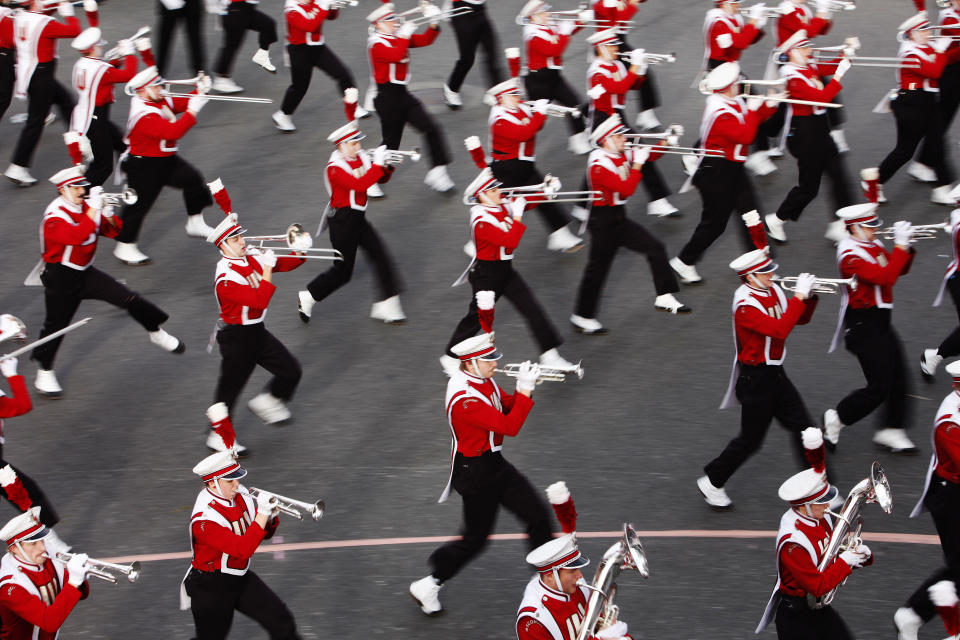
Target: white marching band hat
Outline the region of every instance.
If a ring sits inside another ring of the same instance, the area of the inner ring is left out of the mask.
[[[628,127],[623,125],[619,115],[615,114],[609,117],[591,132],[590,137],[591,142],[598,147],[602,147],[604,140],[611,135],[625,133],[629,131]]]
[[[769,273],[775,271],[778,267],[764,250],[757,249],[746,253],[740,256],[730,263],[729,267],[736,272],[738,276],[743,277],[752,273]]]
[[[795,32],[776,49],[776,52],[780,54],[787,54],[791,49],[811,46],[806,30],[802,29]]]
[[[906,36],[912,31],[916,29],[924,29],[930,26],[927,13],[926,11],[920,11],[919,13],[907,19],[898,26],[898,32]]]
[[[501,182],[496,179],[489,167],[482,170],[478,175],[467,187],[464,194],[465,201],[469,202],[476,201],[480,193],[500,186]]]
[[[552,6],[542,0],[529,0],[523,7],[520,12],[519,16],[521,19],[528,18],[532,15],[539,12],[549,11]]]
[[[838,489],[827,481],[826,474],[809,468],[792,476],[782,483],[778,491],[779,497],[793,506],[799,506],[807,504],[826,504],[832,501],[838,494]]]
[[[156,66],[151,65],[136,74],[125,86],[124,90],[127,95],[132,96],[139,90],[153,84],[161,84],[161,77]]]
[[[724,90],[734,84],[739,80],[741,74],[740,65],[736,62],[727,62],[718,66],[708,73],[700,83],[700,92],[707,94]]]
[[[192,471],[201,478],[202,482],[209,482],[220,478],[231,479],[238,479],[247,475],[247,471],[237,461],[236,455],[233,450],[227,450],[214,453],[205,458],[194,467]]]
[[[586,39],[588,43],[593,46],[604,45],[616,45],[622,43],[618,29],[614,28],[609,28],[597,32],[591,35]]]
[[[246,229],[241,226],[238,221],[238,217],[235,212],[231,212],[208,234],[206,240],[215,245],[219,245],[227,239],[236,236],[246,234]]]
[[[526,555],[526,562],[536,567],[539,573],[547,573],[557,569],[578,569],[589,565],[590,560],[580,552],[574,533],[568,533],[541,545]]]
[[[393,3],[388,2],[379,7],[368,15],[366,19],[368,22],[375,23],[384,20],[396,20],[397,16],[395,12]]]
[[[490,100],[495,101],[500,97],[504,95],[521,95],[521,90],[518,79],[514,78],[511,78],[495,85],[486,91],[486,95]]]
[[[55,185],[58,189],[70,186],[89,186],[90,184],[84,174],[83,166],[75,165],[65,169],[61,170],[49,178],[50,182]]]
[[[71,47],[78,51],[85,51],[99,44],[105,44],[105,40],[103,40],[101,30],[97,27],[89,27],[71,41]]]
[[[472,337],[462,341],[451,347],[451,352],[462,361],[467,361],[475,359],[486,360],[497,360],[501,358],[502,354],[496,350],[495,341],[495,332],[491,332]]]
[[[327,140],[337,145],[350,141],[357,141],[365,139],[365,135],[359,128],[355,120],[337,129],[327,136]]]
[[[882,226],[882,222],[876,214],[878,207],[878,203],[863,203],[844,207],[836,211],[836,216],[848,226],[858,224],[867,227],[875,228]]]
[[[41,510],[40,506],[35,506],[18,515],[6,523],[0,531],[0,537],[8,547],[23,542],[31,542],[44,539],[51,534],[52,530],[45,527],[39,520],[39,515]]]

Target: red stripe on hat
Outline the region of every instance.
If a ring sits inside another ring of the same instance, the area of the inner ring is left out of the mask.
[[[228,474],[240,468],[239,463],[235,461],[230,465],[218,471],[216,471],[201,477],[201,479],[205,482],[211,481],[215,479]]]
[[[62,188],[70,185],[75,183],[87,181],[86,180],[85,176],[81,175],[79,176],[72,177],[60,182],[57,186],[57,188]]]
[[[800,499],[791,501],[790,504],[794,506],[800,506],[818,499],[826,494],[830,489],[830,484],[826,483],[825,487],[814,494]]]
[[[463,361],[469,360],[487,355],[496,351],[496,347],[492,344],[490,347],[483,349],[479,351],[459,356],[459,359]]]
[[[574,551],[567,555],[543,567],[538,567],[538,572],[545,573],[553,570],[554,568],[563,566],[580,555],[579,549],[574,549]]]
[[[360,133],[359,129],[354,129],[356,130],[351,131],[335,141],[335,144],[339,145],[344,142],[349,140],[350,138],[359,134]]]
[[[28,529],[15,535],[11,538],[7,540],[7,545],[9,546],[26,537],[27,537],[40,530],[45,526],[37,520],[35,525]]]
[[[772,261],[768,256],[762,263],[756,264],[750,266],[742,270],[738,271],[738,275],[742,277],[756,270],[764,267],[772,263]]]
[[[236,230],[240,228],[240,224],[237,224],[232,226],[222,233],[216,240],[214,244],[218,245],[222,242],[232,233]]]
[[[478,187],[474,192],[474,196],[490,188],[493,183],[497,182],[496,176],[491,178]]]
[[[870,213],[868,215],[854,219],[846,220],[845,224],[849,225],[858,224],[871,221],[877,219],[876,213]]]

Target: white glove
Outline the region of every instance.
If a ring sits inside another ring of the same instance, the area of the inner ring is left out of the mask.
[[[83,5],[84,11],[88,13],[94,13],[98,11],[98,4],[96,0],[84,0]]]
[[[387,160],[388,150],[385,145],[381,145],[373,150],[372,157],[372,163],[383,167],[387,167]]]
[[[257,513],[263,513],[271,516],[275,515],[276,508],[275,497],[272,493],[264,491],[258,491],[258,494],[256,498],[256,505]]]
[[[526,199],[522,197],[517,197],[510,202],[510,208],[512,217],[518,220],[522,219],[527,203]]]
[[[846,49],[851,49],[855,52],[861,48],[861,43],[858,37],[854,36],[845,39],[844,44]]]
[[[666,146],[675,147],[679,146],[679,136],[675,135],[669,135],[665,137]]]
[[[423,17],[428,20],[440,15],[441,12],[438,7],[432,4],[424,4],[423,6],[422,13]],[[437,21],[433,21],[434,23]]]
[[[651,150],[649,146],[642,146],[633,150],[632,159],[631,158],[632,163],[637,164],[644,164],[648,160]]]
[[[520,365],[517,378],[516,387],[517,391],[522,391],[531,392],[535,389],[540,372],[539,364],[533,363],[526,361]]]
[[[199,113],[209,100],[207,96],[203,94],[197,94],[190,98],[188,102],[188,111],[192,112],[195,115]]]
[[[549,107],[550,101],[549,99],[539,99],[534,102],[533,107],[533,111],[537,113],[542,115],[546,115]]]
[[[614,640],[622,638],[628,635],[628,624],[619,620],[617,622],[601,629],[597,632],[596,637],[602,640]]]
[[[581,23],[593,21],[595,17],[594,11],[590,9],[586,9],[579,12],[578,19]]]
[[[895,245],[902,246],[908,246],[912,243],[913,229],[910,223],[906,221],[897,221],[893,226]]]
[[[558,34],[564,36],[568,36],[573,33],[577,26],[576,22],[571,20],[563,20],[559,22],[556,28]]]
[[[681,137],[685,134],[685,129],[682,124],[672,123],[668,129],[669,134],[677,137]]]
[[[741,217],[747,227],[752,227],[760,224],[760,216],[757,210],[753,210],[749,212],[742,215]]]
[[[132,41],[128,39],[125,39],[118,41],[117,46],[118,51],[121,56],[133,55],[135,51],[134,45]]]
[[[817,15],[826,19],[831,19],[833,14],[833,8],[830,0],[814,0],[814,5],[816,8]]]
[[[947,49],[951,45],[952,41],[949,37],[938,36],[930,39],[930,45],[936,52],[940,53],[944,53]]]
[[[86,198],[86,201],[89,207],[96,210],[102,209],[103,205],[103,188],[100,186],[96,186],[91,188]]]
[[[639,48],[640,49],[635,49],[630,52],[629,62],[630,66],[641,66],[646,64],[645,53],[645,49]]]
[[[0,373],[7,378],[13,377],[17,375],[17,367],[18,361],[16,357],[8,357],[0,360]]]
[[[717,36],[715,40],[717,45],[722,49],[725,49],[731,47],[733,43],[733,39],[731,34],[727,33],[724,33]]]
[[[840,558],[852,568],[857,568],[862,567],[867,560],[868,557],[857,551],[847,550],[840,554]]]
[[[262,252],[257,258],[263,267],[268,267],[272,269],[276,266],[277,258],[276,254],[274,253],[272,249],[268,249]]]
[[[396,34],[399,38],[408,39],[415,33],[417,29],[417,25],[414,23],[408,22],[403,23],[396,32]]]
[[[606,89],[601,85],[598,84],[590,88],[587,92],[588,97],[593,100],[597,100],[606,93]]]
[[[57,8],[58,13],[63,17],[67,18],[75,16],[75,11],[74,7],[70,2],[64,1],[59,4]]]
[[[551,194],[559,192],[562,186],[560,179],[554,176],[548,174],[545,178],[544,183],[544,192]]]
[[[135,44],[137,50],[141,52],[146,51],[151,49],[151,41],[149,37],[141,37],[136,40]]]
[[[836,70],[834,74],[834,78],[840,81],[850,68],[851,68],[852,64],[849,59],[843,58],[838,64]]]
[[[766,9],[765,4],[759,3],[752,6],[748,9],[748,16],[750,20],[755,22],[755,26],[759,29],[764,27],[767,21],[767,18],[765,14]]]
[[[769,93],[765,98],[765,103],[768,108],[774,108],[778,107],[780,103],[776,100],[772,100],[772,98],[784,99],[788,97],[788,93],[784,91]]]
[[[86,564],[89,558],[88,554],[74,554],[66,564],[66,569],[68,573],[68,582],[75,587],[79,588],[85,579],[87,571]]]
[[[206,94],[211,91],[213,82],[211,76],[204,74],[201,72],[198,76],[196,85],[198,93]]]
[[[802,273],[798,276],[794,294],[805,297],[809,297],[815,280],[815,275],[808,273]]]
[[[764,97],[760,96],[750,96],[746,98],[746,105],[749,111],[758,111],[765,101]]]
[[[869,560],[872,556],[872,550],[865,544],[861,543],[858,548],[859,553],[865,557],[865,562]]]

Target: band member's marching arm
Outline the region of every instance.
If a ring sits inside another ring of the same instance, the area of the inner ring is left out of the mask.
[[[779,46],[799,30],[804,30],[809,38],[812,38],[828,34],[832,26],[832,13],[829,8],[829,0],[812,0],[817,12],[812,11],[805,0],[791,0],[787,11],[782,11],[780,16],[777,20],[777,46]]]

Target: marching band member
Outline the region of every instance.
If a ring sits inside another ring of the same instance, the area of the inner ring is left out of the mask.
[[[809,273],[800,274],[793,298],[788,301],[781,287],[773,281],[777,266],[763,250],[757,249],[742,255],[729,264],[743,282],[735,292],[732,312],[735,338],[736,358],[728,389],[721,408],[732,406],[734,393],[742,406],[740,434],[728,443],[723,452],[704,467],[705,475],[698,479],[697,484],[707,503],[715,509],[728,509],[733,505],[724,488],[730,477],[759,449],[774,418],[794,434],[793,442],[800,452],[799,432],[815,424],[797,390],[782,368],[786,357],[786,340],[796,325],[808,324],[817,305],[817,295],[810,295],[815,278]]]
[[[587,71],[589,89],[588,95],[591,99],[592,131],[596,130],[607,118],[618,114],[621,124],[628,121],[624,110],[626,92],[645,82],[648,66],[644,59],[645,50],[637,49],[631,52],[628,66],[620,61],[620,32],[616,29],[605,29],[589,36],[586,41],[594,46],[597,54]],[[658,216],[670,215],[679,211],[667,199],[669,191],[661,174],[655,166],[649,165],[642,178],[642,183],[648,195],[647,214]],[[630,127],[624,127],[627,133]]]
[[[89,586],[86,581],[88,555],[75,553],[66,563],[55,559],[56,553],[69,550],[42,521],[39,507],[34,507],[10,520],[0,531],[0,537],[7,546],[7,552],[0,560],[0,615],[4,637],[13,640],[56,640],[61,627],[79,601],[89,597]]]
[[[722,151],[723,157],[702,156],[691,181],[699,191],[703,206],[700,222],[678,256],[670,260],[670,264],[684,284],[700,284],[702,280],[695,267],[707,249],[723,234],[732,212],[736,210],[741,214],[760,209],[752,184],[743,164],[747,159],[746,151],[756,137],[758,126],[777,111],[776,105],[766,105],[762,96],[741,97],[739,84],[740,72],[739,64],[733,62],[718,66],[707,75],[702,84],[703,90],[713,92],[707,98],[700,130],[701,145],[707,149]],[[741,228],[744,247],[751,247],[752,243],[745,227]]]
[[[818,195],[821,180],[825,174],[831,181],[834,210],[853,204],[854,200],[845,164],[832,137],[827,108],[798,104],[786,104],[786,120],[788,128],[787,147],[797,159],[798,183],[787,195],[776,212],[764,217],[771,238],[780,242],[786,242],[785,222],[798,220],[803,211]],[[780,77],[786,79],[786,90],[792,99],[829,103],[843,87],[840,82],[852,64],[845,57],[839,62],[831,80],[825,86],[820,80],[821,72],[812,60],[812,48],[806,32],[801,29],[788,38],[775,52],[787,55],[790,60],[780,68]],[[837,225],[830,228],[827,236],[839,242],[843,236]]]
[[[167,63],[173,46],[175,31],[178,22],[183,22],[188,44],[191,69],[195,75],[199,75],[205,67],[205,51],[203,39],[204,10],[200,0],[158,0],[157,9],[159,22],[157,30],[159,34],[156,60],[156,65],[161,75],[165,75],[167,71]]]
[[[330,156],[324,174],[324,184],[330,196],[329,208],[331,212],[325,220],[329,224],[332,247],[342,253],[343,260],[335,261],[329,269],[316,277],[307,285],[307,289],[299,292],[299,314],[302,322],[309,322],[314,304],[326,298],[349,281],[352,276],[358,249],[363,249],[375,267],[380,297],[372,306],[371,318],[390,324],[400,324],[406,320],[399,298],[400,282],[394,265],[381,238],[366,217],[367,188],[389,179],[391,173],[387,169],[387,147],[379,147],[370,155],[361,148],[361,142],[365,137],[354,120],[333,132],[326,138],[337,147]]]
[[[817,459],[815,466],[795,474],[782,483],[778,491],[779,497],[791,506],[782,516],[777,537],[777,566],[778,580],[756,632],[760,632],[775,618],[778,640],[852,640],[853,636],[844,621],[830,605],[812,609],[807,598],[819,598],[841,584],[855,569],[873,564],[873,555],[867,545],[861,543],[840,553],[822,572],[818,568],[834,528],[832,517],[826,514],[831,502],[839,497],[837,488],[829,483],[826,475],[822,439],[817,439],[816,429],[808,429],[803,433],[809,459]]]
[[[93,188],[89,197],[84,201],[84,194],[90,185],[78,165],[56,173],[50,179],[61,194],[46,207],[40,228],[41,250],[44,267],[40,277],[45,288],[44,295],[46,315],[39,337],[43,337],[68,326],[83,299],[101,300],[125,310],[147,331],[151,342],[165,351],[178,354],[186,349],[182,342],[160,327],[170,317],[158,307],[107,274],[92,266],[99,236],[116,237],[122,228],[122,222],[114,215],[111,207],[102,205],[100,188]],[[34,387],[46,396],[57,397],[63,393],[53,370],[54,360],[63,337],[59,337],[35,348],[31,357],[39,365]]]
[[[458,58],[447,81],[443,86],[444,99],[448,107],[455,110],[462,107],[462,100],[459,93],[465,78],[473,65],[478,47],[482,47],[484,51],[487,86],[493,86],[504,80],[504,73],[499,58],[500,52],[497,35],[492,22],[486,12],[486,0],[453,0],[450,5],[454,10],[467,8],[471,11],[451,17],[451,21],[456,37],[458,52]]]
[[[934,301],[933,306],[938,306],[942,300],[944,291],[948,291],[960,318],[960,277],[957,272],[960,267],[960,208],[952,210],[950,218],[951,238],[954,254],[942,280],[940,289]],[[952,357],[960,354],[960,324],[935,348],[923,349],[920,366],[922,376],[929,382],[933,381],[933,377],[938,366],[943,359]],[[960,195],[960,191],[955,187],[950,195],[954,196]]]
[[[287,28],[287,52],[290,60],[291,82],[284,95],[280,110],[271,115],[276,127],[283,132],[292,132],[297,129],[290,118],[308,91],[314,67],[318,68],[336,81],[341,93],[356,85],[351,71],[327,45],[323,31],[325,20],[336,20],[340,10],[329,8],[330,0],[285,0],[284,11]],[[368,113],[358,108],[358,117],[365,117]]]
[[[81,28],[72,3],[65,0],[57,5],[57,11],[65,20],[61,22],[46,14],[46,6],[43,0],[17,0],[25,10],[13,13],[13,28],[18,35],[15,39],[16,47],[16,74],[15,95],[28,101],[27,119],[20,134],[9,166],[4,175],[19,186],[28,187],[38,182],[29,172],[34,153],[52,105],[56,104],[65,122],[69,119],[75,101],[67,90],[55,77],[57,62],[57,39],[72,38],[80,34]]]
[[[576,22],[564,20],[556,24],[551,24],[548,4],[541,0],[529,0],[518,15],[529,22],[523,28],[528,73],[524,78],[524,85],[530,100],[548,99],[570,108],[578,107],[583,101],[574,91],[562,74],[564,53],[578,27]],[[571,131],[567,149],[578,154],[586,154],[591,150],[584,115],[575,116],[569,115],[565,118]]]
[[[287,421],[292,415],[286,405],[292,397],[302,375],[301,365],[283,344],[265,328],[264,319],[276,286],[272,283],[273,273],[293,270],[305,263],[305,259],[293,255],[278,257],[270,250],[262,251],[247,247],[243,237],[246,231],[238,222],[225,189],[219,179],[210,184],[210,189],[227,216],[206,239],[220,250],[221,257],[216,268],[215,293],[220,309],[216,339],[223,359],[213,402],[223,402],[232,415],[236,400],[258,364],[274,375],[264,390],[248,402],[248,407],[268,425]],[[217,448],[211,437],[207,446]]]
[[[925,157],[937,175],[930,200],[936,204],[955,205],[955,200],[949,196],[954,175],[946,156],[943,139],[944,133],[943,123],[938,105],[939,81],[949,57],[944,52],[951,42],[948,37],[931,39],[927,14],[923,11],[900,24],[898,30],[903,40],[900,45],[898,76],[899,89],[892,104],[897,130],[897,144],[879,165],[879,184],[884,184],[911,158],[922,140],[926,143]]]
[[[478,203],[470,208],[470,223],[471,235],[476,254],[467,270],[455,284],[460,284],[466,275],[473,292],[468,310],[455,329],[447,345],[447,353],[439,359],[443,368],[450,375],[458,370],[456,347],[483,328],[478,311],[478,292],[492,292],[495,300],[504,295],[525,318],[541,350],[540,365],[570,370],[577,367],[562,357],[557,350],[563,340],[522,277],[513,267],[514,253],[527,227],[522,223],[523,211],[529,205],[525,198],[502,198],[497,180],[490,169],[484,169],[467,188],[464,199]]]
[[[451,160],[443,134],[438,124],[427,112],[420,101],[406,89],[409,82],[409,49],[428,46],[435,41],[440,31],[439,24],[432,23],[424,34],[414,34],[417,24],[410,22],[400,25],[392,3],[388,2],[368,15],[367,20],[373,24],[374,30],[369,37],[367,46],[373,78],[377,86],[377,95],[373,102],[381,122],[382,142],[390,149],[398,149],[407,122],[424,135],[431,163],[431,169],[427,172],[424,181],[432,190],[443,192],[451,191],[455,186],[445,167]],[[426,4],[423,15],[429,19],[440,13],[434,5]]]
[[[542,129],[546,121],[547,99],[541,99],[532,107],[523,103],[518,79],[511,78],[487,90],[487,96],[497,103],[491,109],[488,121],[490,128],[489,138],[492,149],[492,161],[489,166],[494,175],[501,185],[508,188],[542,183],[544,179],[535,166],[535,150],[537,133]],[[547,244],[548,249],[563,252],[573,252],[583,247],[583,240],[569,230],[570,216],[558,205],[548,201],[539,201],[535,206],[550,231]]]
[[[514,395],[504,392],[493,379],[497,361],[501,356],[494,343],[494,332],[468,338],[451,349],[461,363],[448,382],[446,394],[446,413],[452,437],[450,475],[439,502],[447,501],[451,486],[463,499],[464,524],[462,538],[446,543],[434,551],[429,558],[432,573],[410,584],[409,591],[424,613],[432,615],[443,610],[438,596],[442,586],[483,550],[494,525],[500,506],[504,506],[524,523],[530,551],[552,539],[553,520],[545,503],[528,479],[502,456],[504,437],[518,434],[534,404],[531,398],[540,370],[539,365],[525,362],[521,365]]]
[[[126,149],[122,132],[110,119],[110,110],[115,101],[114,84],[125,83],[134,77],[137,71],[137,60],[134,54],[135,46],[139,47],[146,60],[152,60],[149,39],[135,43],[129,40],[119,41],[117,46],[121,57],[112,63],[103,59],[103,41],[99,27],[89,27],[71,42],[71,46],[83,55],[74,65],[72,76],[73,88],[77,91],[78,101],[72,112],[69,126],[71,131],[88,137],[93,154],[93,159],[87,169],[86,176],[92,186],[102,186],[113,171],[114,152],[121,153]]]
[[[671,270],[663,243],[642,226],[626,217],[625,203],[640,182],[645,164],[650,154],[649,148],[637,149],[625,154],[626,140],[623,134],[628,130],[617,115],[612,115],[592,131],[591,140],[598,148],[591,152],[588,161],[588,181],[591,190],[600,192],[591,207],[587,225],[590,235],[589,257],[579,286],[574,313],[569,320],[579,333],[603,335],[607,331],[595,317],[601,294],[618,248],[623,247],[645,255],[652,272],[656,294],[655,309],[675,314],[691,313],[691,309],[673,296],[679,289],[676,278]]]
[[[895,611],[894,622],[898,629],[900,640],[917,640],[919,627],[936,615],[937,609],[928,591],[934,585],[942,580],[957,580],[960,575],[960,360],[949,364],[945,369],[952,379],[953,389],[937,410],[932,433],[932,454],[923,494],[909,516],[916,517],[929,509],[939,536],[946,565],[937,570],[919,586],[909,598],[905,606]]]
[[[238,481],[248,473],[236,460],[232,451],[223,451],[209,455],[194,467],[193,471],[204,483],[191,512],[190,531],[193,559],[181,587],[181,609],[191,608],[198,640],[226,639],[233,620],[234,611],[240,611],[258,623],[276,640],[295,640],[300,638],[293,615],[284,603],[250,567],[252,556],[262,541],[273,537],[278,525],[278,510],[275,496],[262,490],[254,499]]]
[[[276,73],[276,68],[270,60],[269,47],[278,40],[275,20],[256,8],[257,0],[230,0],[225,13],[221,17],[223,32],[223,43],[219,52],[213,69],[214,73],[213,90],[223,93],[235,93],[244,90],[232,80],[232,71],[236,55],[243,42],[247,30],[256,31],[258,35],[258,48],[251,61],[271,73]]]
[[[899,221],[894,226],[894,250],[887,251],[880,240],[876,240],[876,231],[883,223],[876,215],[877,203],[863,203],[838,210],[837,215],[846,225],[849,235],[837,246],[837,262],[842,278],[856,277],[856,287],[845,285],[838,324],[830,348],[830,353],[838,346],[841,329],[845,327],[844,340],[847,350],[856,355],[868,386],[853,391],[823,415],[824,436],[829,445],[836,446],[841,429],[857,422],[884,404],[882,427],[874,433],[873,442],[895,453],[915,453],[917,449],[905,433],[908,389],[907,371],[900,339],[892,324],[893,288],[899,278],[909,272],[915,252],[911,247],[913,230],[907,221]]]
[[[15,61],[16,57],[13,24],[13,10],[6,6],[0,6],[0,118],[1,120],[12,100],[16,75],[15,68]]]
[[[206,86],[189,98],[169,98],[162,95],[162,80],[156,67],[151,66],[141,71],[127,83],[125,92],[132,96],[125,140],[129,156],[123,164],[129,186],[136,191],[138,198],[134,204],[125,205],[120,215],[123,220],[123,228],[116,238],[117,242],[113,255],[122,262],[132,265],[148,264],[151,259],[139,250],[137,243],[142,223],[165,185],[182,190],[187,216],[185,228],[188,237],[206,237],[212,230],[204,221],[201,210],[213,203],[201,173],[178,155],[179,141],[197,122],[197,115],[207,102]]]

